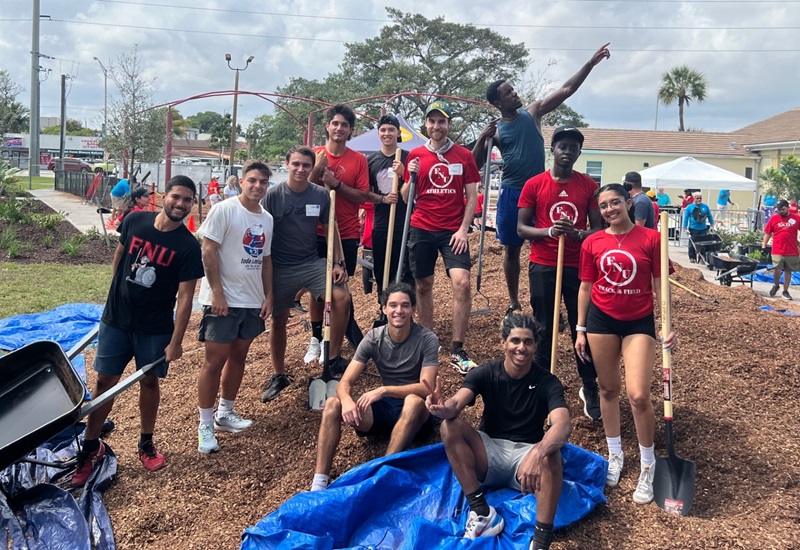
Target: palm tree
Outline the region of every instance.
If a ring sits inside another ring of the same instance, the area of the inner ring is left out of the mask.
[[[683,65],[673,68],[662,76],[662,83],[658,93],[659,100],[666,105],[670,105],[677,100],[679,108],[679,131],[685,131],[684,124],[684,106],[692,100],[700,102],[705,101],[707,89],[707,82],[703,73]]]

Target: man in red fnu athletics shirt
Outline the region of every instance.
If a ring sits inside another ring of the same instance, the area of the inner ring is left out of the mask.
[[[425,110],[425,127],[429,139],[426,144],[411,151],[408,157],[408,172],[419,173],[415,196],[416,201],[411,219],[408,242],[411,270],[416,281],[419,322],[428,329],[433,329],[433,286],[436,260],[440,252],[453,288],[452,307],[452,331],[451,364],[463,375],[476,366],[466,353],[464,346],[471,303],[470,274],[471,263],[467,235],[477,203],[477,185],[481,178],[470,150],[453,143],[448,136],[451,114],[450,107],[444,102],[434,101]],[[400,188],[404,200],[409,204],[410,183]],[[407,173],[405,181],[411,180]]]
[[[358,206],[369,199],[369,175],[366,157],[361,153],[348,148],[345,143],[350,139],[355,123],[355,113],[349,106],[338,104],[330,107],[326,114],[326,131],[328,138],[325,146],[315,147],[316,163],[308,179],[336,192],[335,214],[344,254],[344,266],[349,277],[353,276],[355,270],[360,233],[358,214]],[[304,361],[308,363],[321,359],[323,303],[311,299],[309,311],[312,327],[312,336]],[[329,367],[332,375],[341,375],[350,361],[337,356],[330,358]],[[320,227],[317,240],[318,252],[321,257],[326,257],[326,239]]]
[[[542,365],[549,364],[551,353],[557,352],[551,349],[559,236],[565,236],[562,288],[563,300],[567,310],[573,345],[576,339],[577,303],[580,284],[578,273],[581,242],[593,231],[602,227],[596,197],[597,183],[586,175],[572,170],[580,154],[585,137],[575,127],[558,127],[553,134],[550,149],[553,156],[553,168],[528,180],[520,194],[517,230],[520,237],[531,242],[529,273],[531,302],[536,320],[545,328],[545,336],[536,351],[536,363]],[[578,393],[584,404],[584,414],[594,420],[600,420],[601,415],[595,367],[591,362],[582,360],[576,353],[575,357],[583,386]],[[592,229],[587,230],[587,217]],[[535,219],[534,226],[530,225],[530,219]]]
[[[772,259],[774,267],[774,285],[768,295],[775,296],[780,287],[779,283],[782,272],[784,277],[783,291],[782,296],[788,300],[792,300],[789,290],[793,271],[800,271],[800,252],[798,246],[798,231],[800,227],[800,217],[795,213],[791,213],[788,201],[780,199],[776,204],[778,213],[774,214],[768,221],[764,230],[765,234],[761,247],[766,247],[771,234],[773,238],[772,253]]]

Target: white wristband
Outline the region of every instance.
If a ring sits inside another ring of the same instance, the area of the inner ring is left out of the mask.
[[[551,226],[548,230],[548,236],[552,238],[554,238],[553,232],[554,226]]]
[[[585,326],[577,325],[576,324],[575,330],[578,332],[587,332],[587,328]]]

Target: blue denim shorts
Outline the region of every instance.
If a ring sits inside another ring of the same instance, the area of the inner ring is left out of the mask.
[[[156,335],[137,333],[115,327],[100,321],[98,348],[93,367],[96,372],[109,376],[120,376],[129,362],[135,358],[137,370],[162,358],[165,354],[165,350],[172,338],[172,333]],[[167,374],[168,366],[165,362],[150,371],[149,374],[163,379]]]

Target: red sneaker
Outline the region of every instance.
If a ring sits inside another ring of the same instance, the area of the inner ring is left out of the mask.
[[[78,465],[72,476],[71,483],[72,487],[80,487],[84,486],[95,467],[105,455],[106,451],[106,445],[101,441],[97,450],[89,453],[78,452]]]
[[[156,471],[162,468],[166,465],[165,457],[157,451],[156,447],[152,443],[144,448],[140,446],[138,448],[138,455],[145,468],[149,471]]]

